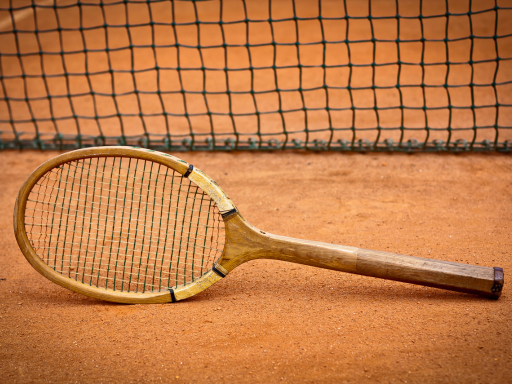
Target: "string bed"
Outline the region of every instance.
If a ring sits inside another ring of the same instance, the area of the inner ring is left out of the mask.
[[[139,292],[158,291],[192,282],[210,270],[214,262],[221,256],[224,243],[224,227],[222,217],[212,199],[191,181],[172,169],[154,162],[138,159],[115,157],[98,157],[78,160],[66,163],[46,173],[34,186],[27,201],[25,216],[25,226],[28,237],[35,252],[47,265],[63,275],[88,285],[126,292]]]

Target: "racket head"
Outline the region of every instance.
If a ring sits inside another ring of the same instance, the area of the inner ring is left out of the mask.
[[[110,301],[128,303],[161,303],[181,300],[201,292],[222,278],[228,271],[218,264],[225,250],[225,235],[224,220],[228,220],[237,209],[224,191],[209,177],[186,162],[171,155],[147,149],[127,147],[98,147],[82,149],[63,154],[47,161],[32,172],[20,189],[14,211],[14,230],[19,247],[31,265],[46,278],[68,289],[88,296]]]

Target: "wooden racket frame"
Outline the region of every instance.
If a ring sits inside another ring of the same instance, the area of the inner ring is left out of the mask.
[[[213,180],[195,167],[190,173],[190,164],[171,155],[142,148],[124,147],[96,147],[77,150],[63,154],[45,162],[30,175],[20,189],[14,211],[14,228],[17,241],[23,253],[29,262],[37,271],[50,280],[73,291],[92,297],[109,301],[125,303],[162,303],[182,300],[204,291],[242,263],[257,259],[274,259],[340,271],[457,291],[475,294],[491,298],[499,298],[503,284],[503,270],[499,268],[492,268],[396,254],[312,241],[295,239],[271,234],[258,229],[246,221],[226,194]],[[57,166],[67,162],[91,157],[131,157],[155,162],[171,168],[183,175],[188,174],[188,178],[209,195],[216,204],[220,212],[230,213],[224,216],[225,234],[225,243],[223,252],[212,269],[193,282],[172,289],[142,293],[121,292],[103,288],[93,287],[62,275],[46,265],[34,251],[26,234],[24,223],[26,202],[32,188],[45,173]]]
[[[45,162],[32,172],[19,191],[14,210],[14,228],[16,239],[21,250],[30,264],[40,273],[53,282],[78,293],[104,300],[123,303],[163,303],[181,300],[199,293],[221,279],[220,275],[211,270],[193,282],[173,289],[173,296],[169,290],[156,291],[141,293],[123,292],[91,286],[77,281],[61,274],[50,267],[38,256],[31,245],[26,232],[24,223],[26,202],[33,187],[46,172],[62,164],[85,158],[108,157],[128,157],[151,161],[164,165],[183,175],[187,174],[190,164],[178,158],[171,155],[147,149],[130,147],[109,147],[105,146],[82,149],[62,154]],[[195,167],[187,177],[212,198],[221,212],[234,210],[235,206],[221,188],[210,178]],[[228,273],[222,266],[216,266],[218,271]]]

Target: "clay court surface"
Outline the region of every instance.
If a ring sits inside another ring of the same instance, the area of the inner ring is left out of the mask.
[[[117,305],[78,295],[52,283],[33,270],[17,247],[12,228],[12,213],[18,188],[35,167],[58,152],[0,152],[0,376],[5,383],[32,382],[241,382],[464,383],[507,383],[512,376],[511,297],[510,293],[512,208],[512,158],[506,155],[356,154],[286,152],[272,153],[174,153],[202,169],[222,186],[249,222],[267,231],[288,236],[479,265],[504,267],[506,284],[498,302],[464,294],[346,274],[276,261],[255,261],[242,265],[202,294],[176,304],[154,305]]]
[[[494,153],[453,155],[292,152],[172,153],[192,163],[219,183],[248,221],[263,230],[286,236],[505,269],[505,288],[498,302],[469,295],[273,261],[254,261],[244,264],[205,292],[172,305],[125,305],[108,303],[76,294],[48,281],[32,269],[17,246],[11,218],[18,189],[34,168],[60,152],[16,151],[0,151],[0,383],[48,382],[67,383],[115,382],[228,383],[507,383],[512,381],[512,350],[510,277],[512,273],[512,156]],[[212,131],[221,143],[235,132],[283,141],[286,127],[296,131],[286,139],[306,140],[305,128],[320,130],[308,139],[324,139],[329,126],[346,128],[334,132],[333,140],[385,139],[450,140],[511,139],[510,38],[499,38],[496,47],[483,40],[451,42],[450,46],[418,43],[424,27],[416,20],[390,20],[372,20],[377,38],[413,40],[417,43],[381,44],[374,53],[367,20],[352,20],[350,33],[345,33],[346,22],[326,25],[323,33],[314,21],[301,22],[298,37],[277,22],[273,33],[266,24],[224,26],[225,37],[219,37],[220,26],[177,26],[175,35],[163,27],[153,42],[150,27],[135,28],[135,24],[173,20],[168,3],[153,3],[150,15],[146,4],[130,4],[126,20],[123,5],[106,7],[106,14],[87,6],[83,15],[65,7],[58,12],[63,28],[90,27],[83,42],[78,34],[64,32],[62,44],[51,32],[58,26],[51,7],[38,9],[39,42],[31,34],[20,35],[19,53],[27,54],[20,65],[13,36],[2,34],[4,95],[21,102],[0,105],[3,118],[17,122],[0,125],[3,142],[32,139],[37,125],[41,138],[51,140],[57,132],[68,135],[108,136],[114,144],[123,135],[147,135],[155,141],[170,133],[180,140],[193,131],[203,142]],[[485,37],[512,33],[503,10],[495,32],[493,11],[453,19],[445,28],[445,18],[425,20],[429,39],[459,39],[472,34]],[[205,21],[218,20],[218,5],[198,1],[199,16]],[[185,23],[195,19],[191,3],[177,2],[176,22]],[[239,49],[211,48],[225,39],[228,44],[278,44],[275,51],[267,46]],[[273,18],[290,18],[290,2],[274,2]],[[24,11],[17,16],[16,28],[33,30],[32,12]],[[351,45],[351,62],[360,66],[349,71],[344,39],[369,41]],[[248,1],[249,16],[264,21],[268,12]],[[344,43],[318,46],[287,47],[288,42],[312,43],[323,39]],[[330,17],[343,17],[335,2],[326,1],[323,12]],[[369,14],[362,2],[348,2],[353,17]],[[415,3],[399,2],[403,17],[418,14]],[[244,17],[239,3],[224,13],[225,20]],[[388,15],[394,1],[371,8],[375,15]],[[317,16],[302,1],[296,10],[300,17]],[[467,12],[465,2],[450,2],[451,12]],[[313,68],[280,70],[300,64],[313,67],[328,64],[326,72]],[[324,74],[332,91],[306,91],[322,86]],[[425,9],[427,15],[446,12],[433,2],[434,9]],[[473,2],[473,10],[490,9],[488,3]],[[185,46],[202,45],[204,58]],[[397,64],[399,59],[408,63],[426,62],[425,67]],[[283,98],[284,123],[276,109]],[[393,128],[379,136],[375,126]],[[1,29],[10,30],[4,11]],[[367,129],[356,137],[350,127]],[[298,88],[305,88],[305,100],[299,100]],[[24,80],[14,78],[24,71],[31,75]],[[134,24],[128,31],[118,27],[128,22]],[[326,105],[336,112],[327,120]],[[186,47],[178,51],[169,46],[180,43]],[[400,125],[420,130],[401,132]],[[258,98],[247,98],[254,86]],[[499,68],[490,61],[501,55]],[[441,130],[422,131],[426,124]],[[64,73],[75,73],[69,84]],[[102,23],[110,24],[107,37]],[[226,116],[233,112],[236,125]],[[497,87],[480,86],[497,81]],[[427,83],[425,94],[418,84]],[[278,75],[268,70],[274,64]],[[453,138],[445,128],[451,126]]]

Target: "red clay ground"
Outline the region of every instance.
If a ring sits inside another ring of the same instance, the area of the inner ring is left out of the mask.
[[[204,293],[180,303],[163,305],[117,305],[88,298],[68,291],[46,280],[31,268],[17,247],[12,228],[12,211],[17,190],[28,174],[41,162],[57,153],[23,152],[1,152],[0,161],[0,376],[5,383],[32,382],[254,382],[506,383],[512,378],[512,353],[510,276],[512,272],[512,157],[503,155],[370,154],[304,153],[192,153],[178,154],[214,178],[236,203],[246,219],[262,229],[283,235],[486,266],[502,266],[505,271],[505,290],[498,302],[468,295],[272,261],[254,261],[240,267]]]

